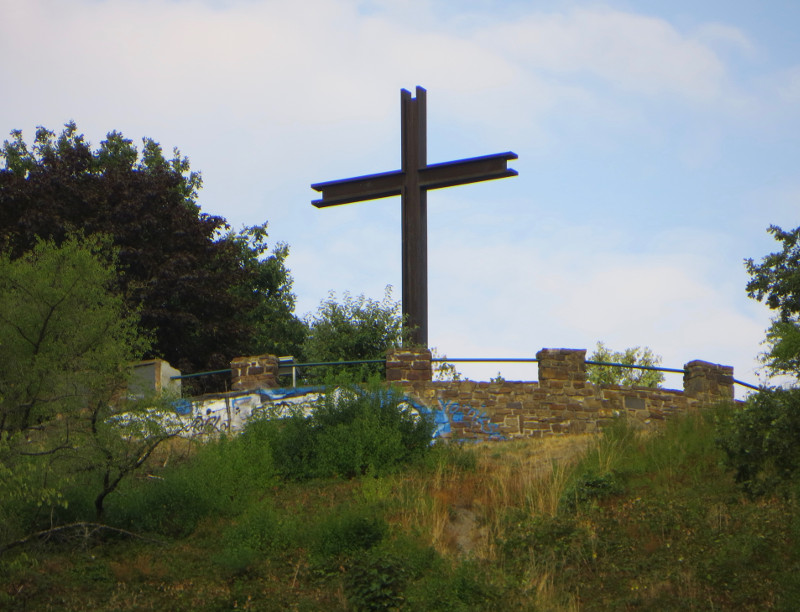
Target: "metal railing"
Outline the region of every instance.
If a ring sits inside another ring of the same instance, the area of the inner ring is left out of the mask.
[[[324,362],[309,362],[295,363],[292,358],[282,356],[279,360],[279,374],[287,374],[291,372],[294,386],[296,386],[296,380],[297,368],[306,367],[338,366],[385,363],[386,359],[373,359]],[[539,359],[533,358],[456,358],[439,357],[431,359],[431,363],[536,363]],[[686,374],[686,369],[670,368],[658,366],[650,366],[586,360],[586,365],[592,365],[604,367],[619,367],[631,369],[657,371],[671,373]],[[232,373],[232,368],[196,373],[170,377],[171,380],[186,379],[218,374]],[[751,389],[758,391],[761,387],[733,378],[733,383]]]
[[[608,367],[619,367],[633,369],[657,371],[672,373],[686,374],[686,368],[671,368],[656,366],[637,365],[589,360],[586,360],[584,364]],[[463,362],[508,362],[529,363],[538,362],[537,358],[449,358],[443,357],[431,359],[432,362],[458,363]],[[758,391],[761,387],[739,380],[733,378],[733,383]]]

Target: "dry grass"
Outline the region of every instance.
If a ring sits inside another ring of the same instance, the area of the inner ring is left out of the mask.
[[[399,485],[400,511],[395,520],[405,528],[429,535],[431,545],[442,554],[450,556],[469,556],[489,560],[496,559],[495,541],[502,536],[502,519],[507,508],[518,508],[528,513],[552,516],[556,513],[569,473],[569,467],[594,443],[595,436],[577,436],[485,443],[466,450],[476,455],[476,469],[465,469],[446,463],[439,466],[433,476],[406,479]]]

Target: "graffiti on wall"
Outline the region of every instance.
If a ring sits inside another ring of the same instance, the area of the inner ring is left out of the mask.
[[[166,429],[179,436],[193,438],[241,432],[250,418],[280,419],[296,415],[309,416],[315,409],[323,396],[323,389],[318,387],[284,389],[265,389],[239,394],[230,394],[193,400],[178,400],[173,405],[175,412],[168,415],[159,415],[158,419]],[[433,439],[447,438],[458,441],[480,439],[500,440],[504,438],[497,423],[493,423],[485,412],[456,402],[439,399],[437,407],[431,408],[406,395],[400,406],[417,415],[430,415],[435,425]],[[130,422],[124,415],[118,415],[115,420]]]
[[[188,424],[181,434],[188,437],[240,432],[250,418],[284,418],[297,414],[307,416],[312,412],[321,396],[319,388],[294,388],[292,389],[265,389],[241,395],[237,395],[195,400],[190,403],[190,410],[183,415]]]
[[[406,401],[414,411],[432,416],[436,428],[432,438],[448,438],[461,441],[474,438],[462,438],[458,434],[467,433],[480,434],[480,439],[500,440],[505,439],[497,423],[493,423],[485,412],[467,405],[465,406],[453,401],[438,399],[439,407],[433,409],[407,397]]]

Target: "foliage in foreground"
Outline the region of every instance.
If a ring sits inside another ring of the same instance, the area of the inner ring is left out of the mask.
[[[791,493],[800,473],[800,388],[786,389],[765,389],[750,396],[744,405],[733,413],[731,418],[721,426],[718,435],[719,446],[726,452],[726,463],[734,472],[736,480],[752,495],[767,495]]]
[[[327,393],[310,416],[296,415],[282,422],[268,421],[257,421],[249,425],[249,429],[265,429],[275,461],[283,477],[295,480],[336,477],[351,478],[368,474],[377,475],[386,474],[423,456],[428,451],[435,426],[427,415],[418,415],[407,408],[402,393],[374,381],[366,387],[339,387],[333,392]]]
[[[148,412],[164,405],[153,398],[143,403],[129,402],[125,410],[142,416],[135,431],[112,422],[112,403],[120,401],[129,375],[129,365],[147,346],[137,334],[137,316],[125,308],[122,298],[109,290],[114,278],[113,264],[100,254],[106,245],[102,239],[71,236],[61,246],[39,241],[31,251],[16,259],[0,255],[0,501],[0,545],[38,529],[60,526],[69,504],[70,490],[81,489],[89,499],[85,519],[102,519],[107,497],[145,462],[148,456],[169,435]]]
[[[117,499],[117,509],[137,507],[129,516],[167,516],[197,505],[197,517],[189,529],[172,531],[175,542],[162,545],[132,541],[89,542],[85,551],[67,543],[0,558],[7,576],[0,602],[35,608],[158,608],[211,610],[224,608],[334,610],[607,610],[611,609],[716,610],[792,609],[800,594],[800,514],[795,496],[763,497],[756,502],[743,495],[731,472],[724,468],[725,453],[714,441],[732,415],[729,407],[672,421],[657,432],[643,432],[617,420],[574,465],[527,469],[525,457],[543,447],[542,441],[499,443],[477,447],[434,446],[420,462],[393,473],[297,482],[280,476],[280,466],[266,441],[273,434],[263,423],[239,437],[208,444],[183,463],[159,473],[172,486],[160,488],[158,479],[142,480]],[[458,517],[468,510],[478,518],[470,534],[477,546],[468,552],[454,538]],[[195,490],[162,510],[178,474],[191,472]],[[137,506],[157,489],[164,495]]]

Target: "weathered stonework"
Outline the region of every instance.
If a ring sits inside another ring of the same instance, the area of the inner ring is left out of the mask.
[[[595,385],[586,381],[585,350],[561,349],[545,349],[538,352],[539,382],[484,382],[462,381],[445,382],[395,378],[394,383],[413,399],[431,410],[446,413],[450,419],[451,431],[449,435],[455,439],[480,439],[547,436],[591,432],[597,431],[617,416],[625,416],[644,426],[659,423],[672,416],[715,403],[733,401],[733,371],[731,367],[696,361],[687,364],[683,391],[610,385]]]
[[[657,424],[672,416],[716,403],[733,401],[733,368],[701,361],[693,361],[685,365],[684,391],[594,384],[587,381],[584,349],[544,349],[538,352],[539,382],[516,382],[432,381],[431,354],[427,349],[396,349],[387,354],[386,366],[387,382],[400,388],[412,400],[446,420],[448,431],[444,436],[460,440],[487,440],[503,438],[551,436],[597,431],[616,417],[623,416],[642,426]],[[232,390],[248,390],[277,387],[279,359],[271,355],[236,358],[232,365]]]
[[[734,395],[733,368],[728,366],[722,366],[698,360],[694,360],[685,365],[684,384],[685,393],[702,401],[711,402],[721,399],[733,400]]]
[[[386,379],[388,382],[411,381],[432,381],[431,353],[429,349],[392,349],[387,352],[386,371]]]
[[[254,356],[240,357],[231,362],[232,389],[235,391],[250,390],[261,388],[274,388],[278,386],[278,377],[279,361],[277,357],[273,355]]]

